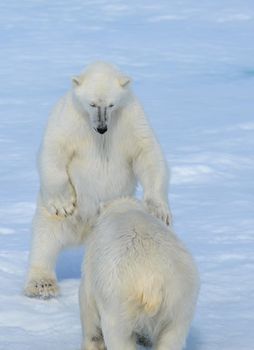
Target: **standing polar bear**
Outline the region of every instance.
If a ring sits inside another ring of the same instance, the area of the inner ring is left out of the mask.
[[[47,298],[56,296],[59,290],[56,279],[55,268],[56,260],[59,253],[63,248],[81,244],[90,232],[96,218],[100,202],[107,201],[122,196],[133,196],[138,181],[142,185],[144,201],[149,211],[169,224],[171,219],[168,203],[168,172],[166,163],[160,147],[150,127],[139,102],[130,89],[130,79],[123,74],[110,64],[100,62],[90,65],[85,72],[73,78],[73,88],[57,104],[50,117],[41,148],[39,159],[40,191],[38,198],[37,208],[33,222],[33,237],[30,258],[30,263],[25,290],[26,296]]]

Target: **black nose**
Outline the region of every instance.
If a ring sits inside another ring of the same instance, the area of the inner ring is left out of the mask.
[[[96,129],[98,133],[99,132],[100,134],[104,134],[107,130],[107,126],[103,126],[105,127],[99,127]]]

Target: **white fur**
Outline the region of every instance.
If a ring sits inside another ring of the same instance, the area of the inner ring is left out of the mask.
[[[171,220],[168,205],[168,175],[167,166],[159,145],[145,117],[142,107],[130,89],[130,80],[111,65],[104,63],[95,63],[79,76],[73,78],[73,88],[59,101],[50,117],[41,148],[39,160],[39,171],[41,184],[37,208],[33,224],[33,239],[30,258],[30,264],[25,292],[28,296],[38,296],[46,298],[57,294],[58,290],[54,269],[58,254],[63,248],[81,243],[90,231],[97,213],[100,202],[109,200],[121,196],[134,194],[137,181],[141,182],[144,192],[144,199],[150,211],[167,223]],[[98,127],[108,131],[103,134],[97,132]],[[49,291],[48,280],[51,285]]]
[[[82,350],[96,350],[103,349],[106,345],[107,350],[129,350],[136,349],[136,334],[148,336],[156,350],[179,350],[183,348],[195,308],[199,286],[198,272],[191,256],[173,232],[160,221],[146,212],[144,206],[139,202],[129,198],[116,199],[105,206],[93,232],[88,239],[82,279],[80,289],[80,307],[83,333],[84,337],[82,346]]]

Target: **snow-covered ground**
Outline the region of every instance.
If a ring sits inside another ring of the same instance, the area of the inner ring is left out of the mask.
[[[201,273],[202,287],[196,315],[187,344],[186,350],[252,350],[254,346],[254,184],[254,2],[250,0],[171,0],[128,0],[21,0],[2,0],[0,4],[1,77],[0,98],[0,321],[0,350],[55,350],[79,349],[81,335],[77,295],[82,255],[82,249],[65,252],[60,258],[57,269],[62,292],[60,299],[46,301],[28,299],[21,294],[27,262],[30,236],[30,224],[34,210],[38,181],[35,164],[36,155],[48,114],[54,103],[70,87],[70,77],[80,71],[85,64],[96,59],[103,59],[117,64],[133,78],[134,89],[141,99],[168,159],[172,172],[170,195],[176,231],[195,256]]]

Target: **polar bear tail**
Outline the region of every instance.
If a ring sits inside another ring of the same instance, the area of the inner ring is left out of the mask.
[[[144,291],[141,291],[137,296],[137,303],[140,308],[147,314],[151,316],[155,315],[160,307],[161,303],[161,295],[157,293],[149,293],[149,294]]]
[[[152,284],[150,278],[149,280],[144,281],[144,283],[138,283],[132,290],[129,296],[128,301],[128,309],[134,313],[142,313],[147,315],[151,317],[157,314],[161,306],[163,299],[163,289],[161,281],[157,279],[152,281]]]

